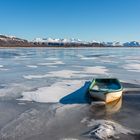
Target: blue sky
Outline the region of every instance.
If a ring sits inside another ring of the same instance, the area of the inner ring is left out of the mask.
[[[131,41],[133,40],[140,41],[140,0],[0,0],[0,33],[2,34],[13,35],[31,40],[37,37],[42,37],[63,38],[79,38],[83,40],[116,41]]]

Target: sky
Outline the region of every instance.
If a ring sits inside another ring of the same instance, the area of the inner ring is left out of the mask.
[[[0,34],[12,35],[30,40],[32,40],[37,37],[41,37],[41,38],[45,37],[60,38],[77,38],[88,41],[94,40],[101,41],[122,41],[120,42],[127,41],[140,41],[140,0],[0,0]]]

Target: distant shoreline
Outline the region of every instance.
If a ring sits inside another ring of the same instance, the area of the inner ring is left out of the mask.
[[[113,48],[128,47],[140,47],[140,42],[134,41],[123,43],[123,44],[119,42],[95,42],[97,41],[91,42],[84,42],[77,40],[74,39],[70,41],[71,40],[67,41],[67,42],[62,39],[56,40],[57,39],[52,39],[50,40],[46,39],[30,41],[28,40],[15,37],[6,36],[4,35],[0,35],[0,48],[34,48],[32,47],[37,48],[98,48],[108,48],[106,47],[110,48],[115,47]]]
[[[128,46],[130,47],[122,46],[108,46],[100,47],[96,46],[98,47],[88,46],[0,46],[0,49],[4,49],[5,47],[5,49],[9,48],[7,49],[12,48],[10,49],[15,48],[58,48],[56,49],[60,48],[58,49],[65,48],[67,49],[72,48],[102,48],[100,49],[105,48],[140,48],[140,46],[135,47],[131,46],[133,47]]]

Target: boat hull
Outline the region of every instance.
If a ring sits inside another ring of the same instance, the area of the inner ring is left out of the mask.
[[[92,97],[105,102],[107,103],[112,102],[122,97],[122,91],[115,91],[107,93],[100,92],[90,91],[89,92]]]

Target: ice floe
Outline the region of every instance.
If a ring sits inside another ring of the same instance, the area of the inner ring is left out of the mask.
[[[8,71],[9,69],[4,68],[0,68],[0,71]]]
[[[107,74],[108,70],[106,67],[102,66],[94,66],[92,67],[86,67],[84,68],[84,72],[94,74]]]
[[[44,58],[47,60],[59,60],[59,58],[57,58],[53,57],[55,58],[51,57],[49,58]]]
[[[59,140],[77,140],[79,139],[71,138],[63,138],[61,139]]]
[[[21,96],[21,92],[24,91],[29,90],[32,88],[27,86],[28,85],[18,84],[15,83],[10,85],[5,85],[4,87],[0,89],[0,98],[8,99],[11,98],[17,98]]]
[[[99,120],[91,119],[93,120],[88,120],[88,118],[83,118],[85,119],[81,120],[81,123],[86,123],[88,127],[92,128],[90,129],[91,130],[84,135],[88,137],[98,138],[96,139],[106,140],[112,138],[119,138],[119,135],[122,134],[126,135],[130,134],[134,134],[133,130],[132,130],[121,125],[115,122],[108,120]]]
[[[37,68],[39,66],[35,65],[25,65],[29,68]]]
[[[60,61],[55,61],[53,62],[46,62],[40,63],[37,65],[44,66],[48,66],[55,65],[59,65],[66,64],[64,62]]]
[[[0,66],[0,71],[8,71],[9,69],[3,67],[5,66],[1,65]]]
[[[94,57],[88,57],[81,55],[77,55],[77,57],[78,57],[82,60],[94,60],[98,58]]]
[[[92,76],[96,74],[100,74],[98,75],[103,74],[108,75],[108,69],[106,67],[102,66],[94,66],[92,67],[85,67],[85,68],[83,67],[80,71],[66,70],[55,71],[49,72],[45,74],[38,74],[34,75],[36,74],[30,75],[23,75],[24,78],[29,80],[34,79],[39,79],[48,77],[52,77],[67,78],[74,78],[72,77],[77,78],[85,77],[89,76],[86,74],[92,74]]]
[[[33,79],[37,79],[44,78],[48,77],[48,74],[40,75],[42,74],[38,75],[23,75],[23,78],[30,80]]]
[[[140,72],[140,64],[136,63],[130,63],[132,64],[127,64],[123,66],[123,68],[129,71],[138,72]]]
[[[49,72],[49,75],[51,75],[51,77],[55,77],[66,78],[70,78],[75,76],[76,78],[77,74],[81,74],[80,73],[79,71],[67,70],[62,70],[60,71]]]
[[[38,88],[36,91],[22,92],[22,96],[24,97],[19,100],[24,100],[40,102],[45,102],[50,103],[55,102],[59,102],[63,97],[68,95],[74,92],[80,88],[84,85],[85,81],[73,80],[64,80],[64,81],[56,83],[55,83],[52,85],[51,86]]]
[[[98,58],[92,57],[81,57],[82,60],[94,60]]]
[[[61,70],[59,71],[55,71],[49,72],[46,74],[32,75],[26,75],[22,76],[26,79],[30,79],[28,80],[33,79],[37,79],[49,77],[53,77],[66,78],[77,77],[77,73],[78,74],[81,76],[87,76],[85,75],[80,75],[80,71],[65,70]]]

